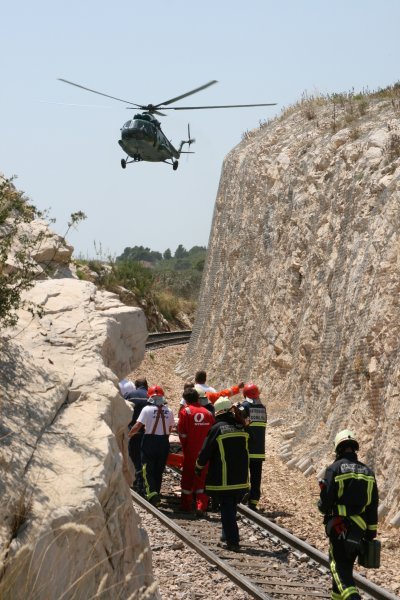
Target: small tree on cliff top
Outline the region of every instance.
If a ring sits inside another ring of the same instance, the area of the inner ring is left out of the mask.
[[[37,266],[32,257],[33,250],[37,250],[46,235],[45,230],[32,237],[21,232],[20,224],[29,223],[35,219],[43,217],[43,213],[30,203],[21,191],[17,190],[10,179],[4,179],[0,177],[0,329],[15,325],[18,318],[16,312],[21,305],[21,294],[33,286],[37,277]],[[67,231],[86,217],[81,211],[72,214]],[[40,307],[29,305],[28,310],[34,314],[40,314]],[[13,255],[13,266],[6,264],[13,248],[17,248]],[[60,244],[65,240],[65,236],[61,239]]]

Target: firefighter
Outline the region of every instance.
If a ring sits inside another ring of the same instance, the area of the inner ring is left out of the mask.
[[[135,480],[132,488],[143,496],[145,495],[144,488],[144,482],[142,472],[141,445],[143,440],[144,430],[142,427],[136,434],[129,439],[128,449],[130,458],[134,465],[135,469]],[[135,380],[134,389],[126,391],[124,398],[132,404],[133,410],[132,420],[129,424],[130,429],[135,425],[143,408],[148,405],[148,384],[145,378]]]
[[[249,434],[250,482],[250,491],[248,499],[248,507],[256,511],[261,494],[261,483],[263,462],[265,459],[265,440],[267,420],[267,413],[265,405],[261,401],[258,386],[250,382],[244,385],[242,392],[244,399],[238,406],[239,411],[241,412],[246,422],[246,430]]]
[[[206,478],[206,492],[218,501],[220,507],[222,527],[221,541],[226,542],[226,549],[234,551],[240,551],[239,538],[239,533],[236,516],[237,512],[237,505],[249,488],[248,476],[249,472],[248,433],[244,430],[244,426],[236,420],[233,411],[233,407],[229,398],[223,397],[216,401],[214,406],[216,422],[210,429],[204,442],[196,463],[196,474],[200,475],[208,463],[208,470]]]
[[[217,400],[221,397],[228,398],[239,393],[245,384],[242,382],[237,385],[232,386],[229,388],[218,391],[206,391],[203,386],[199,384],[195,384],[195,388],[199,395],[199,399],[200,405],[205,407],[214,415],[214,405]]]
[[[337,459],[326,470],[324,479],[320,480],[320,499],[318,503],[318,508],[325,516],[324,520],[327,535],[330,539],[329,556],[332,579],[331,600],[362,600],[355,585],[353,577],[353,569],[355,560],[360,551],[362,539],[371,540],[375,538],[377,534],[378,489],[374,473],[371,468],[359,461],[356,453],[360,447],[352,431],[342,430],[336,435],[334,445]]]
[[[215,422],[213,415],[204,407],[199,404],[199,395],[195,389],[189,388],[182,394],[186,404],[179,413],[178,432],[181,441],[183,453],[183,466],[181,482],[181,510],[186,511],[191,511],[194,498],[196,503],[196,512],[198,516],[202,516],[207,510],[209,498],[205,493],[205,480],[207,469],[203,469],[199,476],[195,474],[195,466],[196,460],[205,439],[210,428]]]
[[[139,415],[136,423],[129,432],[129,437],[133,436],[144,427],[144,433],[141,446],[142,470],[146,499],[155,506],[158,506],[160,502],[160,493],[163,475],[169,451],[169,436],[174,426],[174,417],[172,411],[167,407],[163,389],[157,385],[149,388],[148,393],[148,406],[144,407]]]

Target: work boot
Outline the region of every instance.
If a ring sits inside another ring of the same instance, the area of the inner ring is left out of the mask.
[[[161,501],[161,499],[159,495],[157,494],[155,494],[148,500],[150,504],[151,504],[156,507],[157,507],[160,505]]]

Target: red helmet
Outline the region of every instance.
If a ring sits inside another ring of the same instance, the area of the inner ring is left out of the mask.
[[[254,399],[258,399],[259,397],[259,391],[258,387],[254,383],[250,382],[246,384],[245,384],[242,391],[244,397],[247,398]]]
[[[153,396],[164,396],[164,391],[160,386],[156,385],[149,387],[148,392],[148,396],[149,398]]]

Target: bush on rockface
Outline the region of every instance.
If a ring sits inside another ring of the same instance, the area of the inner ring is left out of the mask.
[[[21,294],[32,287],[40,274],[51,272],[51,260],[39,269],[34,257],[40,249],[46,237],[52,235],[43,228],[37,234],[29,233],[24,230],[23,225],[46,216],[43,212],[38,210],[21,191],[17,190],[13,183],[13,178],[8,179],[0,177],[0,329],[16,325],[18,319],[17,311],[23,304]],[[65,241],[65,237],[70,229],[87,217],[83,212],[79,211],[71,214],[66,233],[60,240],[54,251],[54,257],[59,248]],[[31,303],[24,303],[24,307],[34,315],[41,316],[41,308]]]
[[[20,305],[22,293],[33,286],[35,280],[36,270],[35,265],[31,258],[31,249],[39,244],[44,234],[40,233],[35,240],[30,239],[25,235],[19,234],[19,226],[23,223],[28,223],[42,215],[25,197],[23,193],[17,190],[10,179],[0,179],[0,328],[12,326],[17,322],[16,312]],[[13,266],[6,264],[14,244],[18,246],[13,258]]]

